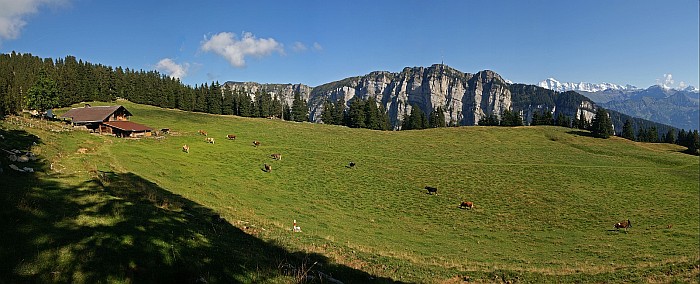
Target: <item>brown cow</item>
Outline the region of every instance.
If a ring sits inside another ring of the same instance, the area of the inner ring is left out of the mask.
[[[275,160],[281,160],[281,156],[282,158],[281,154],[275,153],[277,154],[272,154],[271,157]]]
[[[627,228],[631,228],[632,226],[631,222],[628,218],[628,220],[617,223],[614,226],[616,230],[617,228],[618,232],[620,228],[623,228],[627,233]]]
[[[267,172],[271,172],[272,170],[272,166],[268,164],[264,164],[264,171]]]
[[[199,130],[198,133],[205,136],[208,136],[208,133],[207,132],[203,130]]]
[[[231,140],[235,140],[236,139],[236,135],[230,134],[228,134],[227,137],[227,139]]]
[[[206,140],[204,140],[208,143],[214,144],[215,142],[214,138],[206,138]]]
[[[461,203],[459,207],[461,208],[472,209],[474,206],[473,202],[468,201],[465,201],[461,202]]]
[[[253,146],[256,147],[260,146],[261,144],[261,142],[256,140],[254,141],[253,142]]]
[[[188,153],[189,153],[190,147],[187,145],[183,145],[182,147],[182,151]]]

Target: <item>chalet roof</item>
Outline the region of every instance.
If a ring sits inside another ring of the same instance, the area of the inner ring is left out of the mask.
[[[131,116],[132,114],[121,105],[116,106],[98,106],[92,107],[74,108],[70,110],[61,116],[63,118],[71,118],[74,123],[97,122],[105,121],[108,117],[121,108],[123,108],[126,115]]]
[[[108,121],[103,123],[105,125],[124,131],[136,132],[141,131],[151,131],[152,129],[150,127],[129,121]]]

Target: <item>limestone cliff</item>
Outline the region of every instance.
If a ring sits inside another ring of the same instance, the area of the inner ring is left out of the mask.
[[[421,67],[405,68],[401,73],[394,73],[382,71],[373,72],[365,76],[353,77],[319,86],[313,89],[309,101],[311,121],[321,122],[321,114],[325,100],[337,101],[341,97],[347,102],[356,97],[364,99],[372,96],[387,109],[393,127],[398,128],[402,121],[404,114],[410,113],[414,104],[427,114],[441,106],[445,113],[446,124],[459,125],[475,125],[481,117],[492,113],[500,116],[503,110],[511,108],[511,95],[506,82],[499,75],[492,71],[482,71],[475,74],[463,73],[442,64],[437,64],[430,67]]]
[[[510,84],[495,72],[488,70],[478,72],[474,74],[464,73],[442,64],[436,64],[429,67],[406,67],[400,72],[375,71],[363,76],[352,77],[318,86],[313,88],[302,84],[263,84],[251,82],[228,82],[224,85],[234,91],[243,91],[253,99],[256,92],[268,93],[284,102],[288,105],[292,104],[294,93],[299,92],[302,98],[308,102],[310,121],[315,122],[322,122],[321,116],[326,100],[336,101],[342,98],[346,103],[347,109],[349,101],[355,98],[366,99],[372,96],[379,103],[383,105],[388,112],[392,127],[398,130],[406,113],[410,113],[414,105],[420,108],[424,113],[429,114],[440,106],[444,113],[446,125],[476,125],[482,117],[492,114],[500,118],[504,110],[519,112],[527,125],[534,112],[551,111],[554,117],[560,112],[573,119],[583,115],[590,122],[594,114],[596,106],[587,98],[573,91],[561,93],[532,85]]]
[[[308,102],[312,89],[311,87],[303,84],[264,84],[253,82],[237,82],[229,81],[224,84],[224,88],[230,88],[233,92],[240,91],[245,93],[253,100],[256,92],[267,93],[271,94],[272,98],[276,98],[290,106],[292,105],[295,92],[299,92],[302,99],[307,100]]]

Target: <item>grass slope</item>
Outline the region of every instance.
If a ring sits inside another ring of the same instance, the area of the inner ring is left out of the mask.
[[[19,130],[17,123],[4,122],[5,134],[40,143],[33,148],[45,158],[34,178],[2,179],[12,191],[3,190],[3,228],[12,232],[2,237],[2,275],[15,280],[47,279],[67,282],[196,280],[199,276],[211,282],[296,282],[305,271],[322,271],[348,283],[405,281],[410,282],[457,282],[465,277],[473,280],[543,282],[689,281],[698,279],[700,215],[699,160],[675,145],[638,143],[618,138],[596,139],[584,132],[558,127],[525,127],[511,128],[467,127],[395,132],[382,132],[325,125],[191,113],[120,102],[135,115],[131,120],[157,128],[170,128],[172,133],[160,139],[120,139],[77,132],[50,132],[32,126]],[[633,226],[627,234],[611,230],[614,223],[630,218]],[[476,208],[468,211],[457,208],[462,200],[474,201]],[[427,195],[422,188],[427,185],[439,187],[439,195]],[[217,142],[209,145],[197,130],[206,130]],[[292,234],[289,229],[295,218],[304,232]],[[219,214],[229,222],[212,222],[210,215]],[[271,153],[282,153],[282,161],[272,161]],[[262,171],[264,162],[273,166],[272,173]],[[180,151],[184,143],[192,147],[189,154]],[[225,140],[226,134],[237,134],[237,140]],[[344,167],[351,161],[358,163],[354,169]],[[253,139],[263,142],[260,147],[252,147]]]

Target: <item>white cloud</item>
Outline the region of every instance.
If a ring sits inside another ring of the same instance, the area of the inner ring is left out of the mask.
[[[232,66],[240,68],[245,67],[245,60],[246,56],[250,56],[261,57],[269,55],[274,52],[284,54],[283,44],[278,43],[274,38],[260,39],[256,38],[252,33],[246,32],[242,33],[242,39],[238,40],[234,33],[226,32],[213,35],[211,38],[205,38],[201,45],[201,49],[206,52],[213,52],[225,58]]]
[[[318,51],[322,51],[323,49],[323,48],[318,42],[314,42],[313,45],[314,50]]]
[[[292,49],[297,52],[302,52],[307,50],[308,48],[302,43],[297,41],[293,44]]]
[[[172,59],[168,58],[164,58],[157,63],[155,67],[158,71],[165,73],[171,77],[180,79],[186,76],[189,68],[189,63],[179,64],[175,63]]]
[[[663,78],[657,79],[656,78],[657,84],[657,85],[661,86],[665,88],[672,88],[674,84],[674,81],[672,77],[672,74],[663,74]]]
[[[36,13],[41,5],[50,4],[59,4],[65,2],[65,0],[0,0],[0,39],[14,39],[18,37],[22,29],[27,24],[25,17],[30,15]]]

